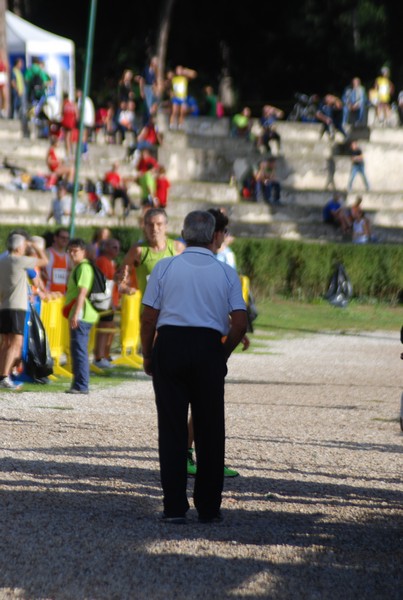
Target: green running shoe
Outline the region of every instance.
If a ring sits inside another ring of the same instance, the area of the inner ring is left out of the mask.
[[[229,468],[224,465],[224,477],[235,477],[239,475],[239,474],[240,473],[235,470]]]
[[[195,462],[193,458],[193,452],[194,452],[193,448],[189,448],[188,450],[187,465],[187,474],[191,476],[195,476],[197,472],[197,467]]]

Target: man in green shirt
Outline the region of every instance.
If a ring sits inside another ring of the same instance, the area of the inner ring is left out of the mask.
[[[91,328],[99,319],[99,314],[87,297],[92,287],[94,276],[94,271],[86,256],[86,243],[81,238],[76,238],[69,241],[67,251],[74,266],[68,281],[65,300],[64,315],[69,319],[70,341],[70,347],[73,375],[72,386],[65,392],[73,394],[89,394],[89,375],[90,371],[88,351],[88,341]]]

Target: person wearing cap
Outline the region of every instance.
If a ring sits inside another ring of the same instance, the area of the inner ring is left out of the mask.
[[[1,336],[0,353],[0,388],[15,390],[21,387],[13,382],[10,376],[14,365],[18,362],[21,355],[25,323],[28,304],[27,270],[44,267],[48,261],[44,250],[19,233],[11,233],[7,240],[7,247],[8,253],[0,259],[0,332]],[[36,256],[26,256],[27,248],[32,248]]]
[[[187,421],[189,404],[192,410],[198,467],[195,480],[193,499],[200,523],[213,523],[223,519],[220,512],[224,475],[225,434],[224,413],[224,387],[228,358],[245,335],[247,326],[246,306],[242,296],[242,288],[237,272],[229,266],[216,260],[213,250],[215,243],[215,218],[208,211],[193,211],[185,217],[182,236],[188,246],[180,255],[160,260],[155,266],[149,278],[143,298],[143,311],[141,321],[141,338],[145,373],[152,376],[158,414],[160,467],[164,509],[163,522],[177,524],[186,523],[186,514],[189,508],[187,496],[187,446],[188,428]]]

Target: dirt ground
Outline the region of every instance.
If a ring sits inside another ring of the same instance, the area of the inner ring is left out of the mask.
[[[227,437],[226,464],[239,470],[240,477],[225,480],[222,524],[200,525],[192,508],[187,526],[174,526],[160,523],[161,499],[157,450],[156,414],[150,379],[136,371],[126,383],[81,397],[45,392],[0,393],[0,599],[143,600],[197,599],[394,600],[402,599],[403,533],[402,433],[398,422],[403,376],[400,340],[396,334],[381,332],[357,335],[320,333],[271,342],[230,358],[226,392]],[[190,499],[194,480],[188,479]]]

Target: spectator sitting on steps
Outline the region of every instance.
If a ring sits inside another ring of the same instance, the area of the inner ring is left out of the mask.
[[[256,201],[259,202],[264,201],[268,204],[277,206],[281,205],[280,197],[281,195],[281,187],[279,182],[277,179],[275,169],[275,158],[270,158],[265,160],[260,161],[258,168],[255,174],[255,187]]]
[[[46,162],[49,170],[51,174],[55,176],[56,179],[65,179],[68,183],[72,183],[74,179],[74,167],[65,162],[58,157],[56,152],[58,145],[58,138],[55,136],[53,136],[50,141],[50,146],[47,153]]]
[[[323,208],[323,222],[332,225],[337,228],[340,227],[344,235],[350,231],[351,225],[349,217],[340,199],[340,193],[335,192]]]
[[[342,125],[342,112],[343,104],[341,99],[331,94],[326,94],[319,107],[316,113],[316,118],[323,124],[320,136],[321,138],[326,131],[332,141],[335,137],[335,130],[340,131],[345,139],[347,138],[347,134]]]
[[[368,243],[371,239],[371,230],[369,221],[364,212],[361,208],[357,209],[352,225],[352,242],[357,244],[361,244]]]
[[[260,122],[262,128],[262,132],[258,139],[257,143],[258,147],[263,153],[268,152],[272,155],[272,150],[270,142],[273,140],[277,143],[277,154],[279,154],[281,149],[281,138],[275,127],[276,121],[284,118],[284,111],[271,105],[265,104],[262,109],[262,115]]]
[[[244,107],[241,112],[234,115],[232,119],[232,123],[231,132],[233,137],[241,138],[249,140],[251,131],[252,124],[251,117],[251,109],[248,107]]]

